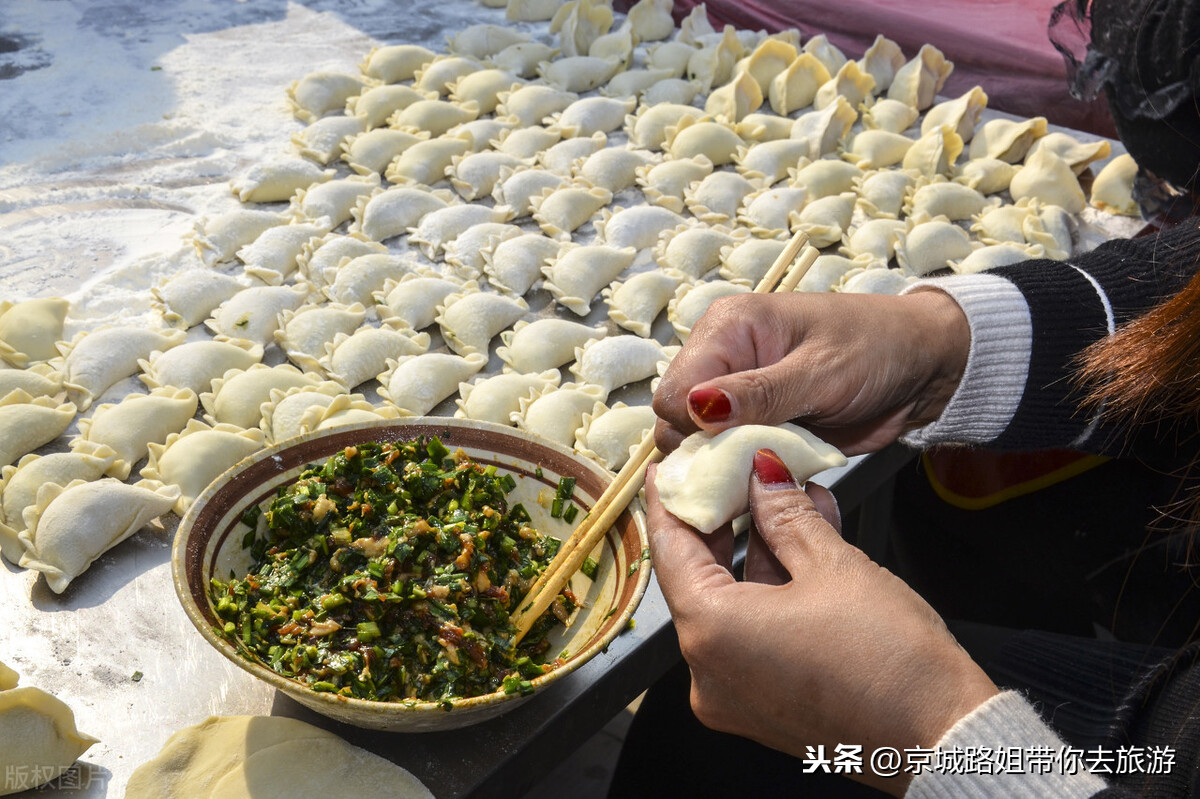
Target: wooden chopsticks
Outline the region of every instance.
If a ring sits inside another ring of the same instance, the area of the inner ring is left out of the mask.
[[[597,500],[591,510],[572,534],[562,545],[551,563],[529,590],[521,604],[509,620],[517,629],[511,644],[515,647],[559,594],[615,521],[642,488],[647,466],[662,459],[663,453],[656,447],[650,430],[625,465]],[[769,293],[778,286],[779,291],[792,291],[820,253],[814,248],[806,247],[808,236],[802,231],[797,231],[755,288],[753,293]]]

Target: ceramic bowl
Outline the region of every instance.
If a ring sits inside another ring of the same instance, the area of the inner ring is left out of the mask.
[[[573,502],[586,512],[613,478],[611,472],[570,450],[516,430],[488,423],[446,418],[424,417],[348,425],[290,439],[245,459],[219,477],[197,499],[181,521],[172,549],[173,582],[187,615],[206,640],[234,664],[311,709],[342,722],[366,728],[398,732],[454,729],[494,718],[546,690],[600,652],[626,627],[648,584],[650,571],[644,516],[637,506],[625,511],[591,555],[598,565],[594,580],[576,573],[570,588],[585,602],[570,627],[554,633],[551,651],[568,651],[564,665],[532,680],[533,694],[493,694],[455,700],[448,711],[434,702],[390,702],[355,699],[312,689],[244,656],[213,627],[219,623],[209,596],[210,578],[248,573],[251,554],[241,545],[246,529],[239,519],[249,506],[269,504],[279,487],[293,481],[308,465],[320,462],[348,446],[366,442],[408,440],[421,435],[438,437],[451,451],[460,448],[477,461],[513,475],[517,484],[509,499],[524,504],[539,531],[565,539],[573,529],[561,519],[552,518],[549,508],[561,476],[576,478]]]

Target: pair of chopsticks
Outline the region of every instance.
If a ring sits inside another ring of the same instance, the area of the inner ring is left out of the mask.
[[[564,542],[553,560],[527,593],[522,603],[509,619],[517,629],[511,645],[515,647],[555,599],[619,516],[625,510],[644,484],[645,472],[649,464],[660,461],[664,455],[654,444],[654,432],[650,431],[571,536]],[[820,251],[807,245],[808,236],[798,230],[754,289],[754,293],[792,292],[818,256]]]

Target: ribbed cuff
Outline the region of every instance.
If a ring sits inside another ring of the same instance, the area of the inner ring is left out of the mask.
[[[1085,799],[1104,789],[1107,784],[1092,773],[1065,774],[1056,764],[1044,773],[955,773],[926,771],[913,777],[904,799]],[[1017,692],[1007,691],[992,698],[955,724],[935,746],[941,751],[974,749],[994,751],[1011,748],[1027,752],[1035,749],[1057,753],[1066,746]]]
[[[967,364],[958,388],[938,420],[905,435],[902,440],[910,446],[921,448],[946,442],[987,443],[996,438],[1010,423],[1024,391],[1032,345],[1032,324],[1026,299],[1011,282],[993,275],[976,274],[955,276],[919,281],[906,291],[939,290],[951,296],[962,308],[968,319],[971,335]]]

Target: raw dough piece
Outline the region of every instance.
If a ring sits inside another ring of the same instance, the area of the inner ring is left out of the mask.
[[[240,279],[210,269],[197,268],[183,271],[151,290],[164,322],[170,326],[188,328],[203,322],[214,309],[246,286]]]
[[[318,406],[323,408],[329,406],[335,397],[347,394],[347,389],[340,384],[332,381],[325,381],[310,387],[296,387],[285,390],[272,389],[269,400],[259,407],[262,413],[259,425],[264,433],[266,445],[274,444],[307,431],[302,425],[305,414],[310,408]]]
[[[593,409],[596,403],[604,400],[606,393],[601,386],[573,383],[549,388],[520,400],[520,409],[512,415],[512,419],[519,429],[532,433],[569,448],[574,445],[575,432],[582,422],[583,415]]]
[[[1130,216],[1140,216],[1140,209],[1132,197],[1132,186],[1138,170],[1137,164],[1129,153],[1115,156],[1097,175],[1091,188],[1090,204],[1099,209],[1111,213]]]
[[[482,250],[484,269],[491,284],[505,293],[517,296],[525,295],[537,280],[541,279],[543,265],[557,257],[564,243],[535,233],[523,233],[514,237],[492,242]]]
[[[458,407],[454,417],[479,420],[504,425],[513,425],[512,414],[519,410],[521,398],[535,391],[540,392],[549,386],[557,386],[560,381],[559,369],[551,369],[538,373],[526,373],[508,372],[478,380],[473,383],[459,383],[460,398],[456,403]]]
[[[682,274],[672,271],[651,270],[634,275],[624,282],[615,282],[601,292],[609,309],[609,318],[619,326],[643,337],[651,336],[651,325],[665,307],[684,278]]]
[[[629,459],[631,450],[638,446],[647,432],[653,429],[657,419],[652,408],[647,405],[628,406],[624,403],[618,402],[609,407],[598,403],[590,413],[585,413],[576,434],[575,448],[582,454],[598,461],[611,471],[619,471]]]
[[[290,387],[312,385],[321,382],[320,377],[300,370],[288,364],[282,364],[274,367],[259,363],[244,370],[230,370],[221,377],[212,381],[212,390],[200,394],[200,401],[205,411],[205,419],[213,424],[220,423],[231,425],[246,430],[257,427],[260,417],[260,405],[268,400],[271,389],[285,390]]]
[[[160,330],[131,326],[109,326],[91,332],[81,331],[72,341],[60,347],[64,355],[65,385],[68,395],[81,411],[89,408],[93,400],[118,381],[135,373],[140,359],[146,358],[155,350],[164,351],[183,342],[186,336],[183,330]]]
[[[279,314],[286,309],[296,309],[305,301],[310,289],[305,284],[257,287],[243,290],[222,304],[205,323],[213,332],[231,338],[246,339],[264,347],[273,342],[275,332],[279,325]]]
[[[604,389],[605,397],[614,390],[622,386],[652,377],[659,373],[659,365],[668,363],[678,350],[676,346],[664,347],[655,340],[636,335],[624,334],[589,341],[575,352],[576,361],[569,369],[581,382],[599,386]]]
[[[244,458],[261,449],[266,441],[261,429],[257,426],[259,419],[255,418],[251,429],[240,429],[236,426],[222,423],[211,427],[195,419],[189,421],[184,430],[168,437],[166,444],[149,444],[149,463],[139,472],[143,478],[178,487],[180,494],[171,509],[177,514],[182,515],[215,478]]]
[[[436,319],[447,345],[455,352],[461,355],[467,355],[477,352],[486,353],[492,339],[501,331],[509,327],[528,312],[529,308],[525,299],[478,291],[448,296]]]
[[[379,394],[399,408],[402,413],[412,415],[426,415],[442,401],[453,394],[459,385],[486,366],[488,359],[486,354],[478,352],[462,356],[436,352],[401,358],[388,363],[388,370],[377,376],[380,384]]]
[[[364,326],[351,334],[338,333],[326,348],[326,354],[319,362],[330,378],[351,389],[373,378],[385,368],[387,360],[427,352],[431,340],[428,333],[418,333],[409,328],[398,328],[386,322],[379,327]]]
[[[198,402],[197,394],[189,388],[156,388],[148,394],[129,394],[117,404],[108,403],[98,406],[90,417],[79,419],[79,435],[71,440],[72,451],[88,453],[115,451],[117,458],[110,464],[107,473],[123,481],[128,477],[134,464],[147,455],[149,442],[163,443],[170,434],[179,432],[196,413]]]
[[[31,363],[49,360],[58,356],[57,343],[62,340],[63,324],[69,305],[67,300],[60,298],[43,298],[23,301],[15,304],[0,300],[0,358],[15,367],[24,367]]]
[[[290,221],[285,216],[267,211],[242,209],[211,218],[205,217],[195,223],[191,239],[196,253],[207,266],[213,266],[221,262],[232,260],[238,250],[254,241],[266,229]]]
[[[618,248],[607,245],[568,245],[563,248],[556,259],[541,269],[546,278],[543,287],[552,294],[556,302],[580,316],[586,316],[590,311],[591,303],[599,292],[632,264],[637,252],[634,247]]]
[[[198,395],[210,389],[211,380],[221,376],[230,369],[246,369],[262,360],[263,348],[260,344],[243,339],[232,339],[222,336],[218,336],[213,339],[188,342],[163,352],[157,351],[151,353],[148,359],[142,359],[138,362],[142,373],[138,378],[151,389],[167,386],[190,389]]]
[[[685,343],[695,325],[713,302],[722,297],[748,292],[752,290],[748,284],[723,280],[715,280],[702,283],[683,283],[677,290],[675,296],[668,305],[668,317],[680,340]]]
[[[36,787],[58,779],[99,739],[78,731],[72,710],[59,699],[35,687],[14,687],[0,692],[0,739],[6,742],[0,750],[0,772],[7,776],[0,786],[0,794],[7,795]]]
[[[304,189],[315,183],[331,180],[337,172],[332,169],[323,169],[305,158],[287,158],[263,162],[251,166],[245,173],[231,180],[230,186],[234,194],[244,203],[287,202],[297,190]]]
[[[502,345],[497,348],[497,356],[512,370],[524,373],[535,373],[558,367],[573,359],[575,349],[584,345],[587,340],[603,337],[605,333],[603,326],[593,327],[563,319],[551,317],[530,322],[518,321],[512,329],[501,333]]]

